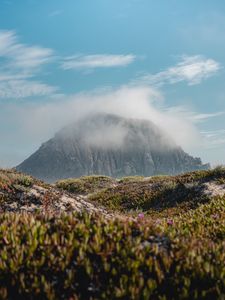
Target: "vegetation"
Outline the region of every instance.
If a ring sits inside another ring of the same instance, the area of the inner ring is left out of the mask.
[[[224,299],[225,295],[225,197],[205,196],[199,199],[198,188],[209,182],[214,182],[223,187],[225,175],[225,170],[221,168],[214,170],[190,173],[178,176],[160,176],[151,178],[116,180],[105,177],[83,177],[80,181],[85,185],[83,189],[71,189],[75,180],[65,180],[56,184],[58,188],[77,194],[81,192],[88,199],[100,203],[127,213],[117,218],[117,211],[112,215],[80,213],[53,213],[49,211],[32,213],[19,212],[15,213],[4,212],[0,213],[0,299],[65,299],[69,300],[126,299]],[[44,186],[50,190],[55,188],[28,176],[8,170],[0,172],[0,197],[7,195],[11,197],[19,188],[28,190],[35,185]],[[130,213],[134,209],[136,213]]]
[[[59,180],[61,181],[56,182],[56,186],[61,189],[75,194],[84,194],[91,193],[95,191],[99,190],[112,186],[115,181],[115,179],[105,176],[96,175],[94,176],[84,176],[79,178],[71,179]]]
[[[9,189],[13,188],[14,185],[20,185],[25,187],[29,187],[36,182],[38,181],[30,176],[20,173],[16,172],[13,170],[6,170],[0,169],[0,189]]]
[[[14,170],[6,170],[0,169],[0,206],[2,201],[6,201],[14,199],[16,194],[27,191],[35,184],[39,185],[40,186],[50,188],[48,185],[30,176],[17,172]]]
[[[129,177],[124,177],[119,180],[120,183],[131,182],[141,181],[145,179],[145,177],[143,176],[127,176]]]
[[[90,200],[101,204],[113,209],[120,210],[124,212],[132,210],[140,210],[150,213],[148,214],[163,211],[166,215],[168,212],[168,208],[170,214],[175,213],[178,206],[187,212],[191,208],[195,208],[199,206],[199,204],[204,203],[210,200],[210,197],[203,193],[205,183],[210,182],[214,182],[221,184],[225,183],[225,168],[219,167],[212,170],[197,171],[175,176],[155,176],[147,178],[135,180],[123,180],[117,185],[95,193],[89,197]]]
[[[140,215],[136,220],[123,222],[116,220],[108,220],[99,216],[77,215],[64,215],[60,217],[43,215],[15,214],[4,214],[0,216],[0,299],[146,299],[208,299],[223,299],[224,291],[225,268],[224,235],[225,199],[219,198],[183,215],[177,216],[172,219],[164,218],[153,221]]]

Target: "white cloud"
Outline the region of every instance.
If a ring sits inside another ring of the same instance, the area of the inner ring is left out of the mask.
[[[208,120],[208,119],[221,116],[225,114],[225,112],[217,112],[213,113],[209,113],[193,114],[192,116],[192,120],[195,122],[202,122]]]
[[[146,84],[156,85],[157,86],[161,86],[165,84],[173,84],[185,81],[190,85],[195,85],[200,83],[204,80],[214,75],[221,69],[221,65],[217,61],[198,55],[194,56],[183,56],[181,61],[176,65],[158,73],[154,74],[147,74],[139,78],[137,82],[142,82]]]
[[[52,60],[53,56],[53,50],[46,48],[38,46],[29,46],[18,42],[18,37],[14,31],[0,31],[0,57],[3,57],[9,59],[10,67],[23,69],[28,70],[36,68]]]
[[[0,82],[6,81],[17,80],[22,80],[27,78],[28,76],[28,74],[18,73],[17,73],[4,72],[0,73]]]
[[[136,56],[132,54],[124,55],[118,55],[104,54],[98,55],[100,54],[97,54],[93,55],[78,55],[65,58],[62,64],[62,68],[65,70],[74,69],[87,69],[106,68],[124,66],[126,66],[132,63],[136,58]]]
[[[225,129],[220,129],[218,130],[202,131],[201,133],[203,137],[204,141],[204,147],[210,149],[221,147],[224,147],[225,145]]]
[[[190,150],[193,145],[196,146],[200,141],[200,136],[194,124],[187,118],[173,110],[169,111],[163,106],[162,95],[157,91],[151,88],[145,87],[135,87],[125,86],[115,90],[93,91],[89,93],[85,93],[77,94],[68,98],[63,98],[49,102],[39,102],[24,106],[17,104],[8,107],[7,115],[11,116],[8,122],[12,122],[17,129],[17,133],[11,133],[21,137],[21,143],[23,148],[30,149],[30,145],[40,146],[41,143],[53,136],[56,131],[68,124],[93,112],[102,112],[114,114],[129,118],[133,118],[146,119],[150,120],[170,135],[175,142],[186,150]],[[7,139],[14,140],[14,137],[9,134]],[[1,111],[0,113],[0,121],[1,119]]]
[[[57,88],[50,86],[46,84],[35,81],[21,80],[22,79],[16,80],[12,79],[14,80],[4,81],[0,81],[0,98],[5,98],[3,99],[12,98],[16,98],[16,99],[29,97],[34,96],[42,96],[49,95],[57,91]]]
[[[184,150],[194,155],[199,156],[200,152],[205,162],[209,162],[208,148],[213,149],[219,147],[223,150],[225,139],[225,130],[217,131],[212,131],[201,133],[198,128],[196,123],[206,121],[210,118],[217,115],[217,113],[207,114],[196,113],[186,107],[178,106],[168,108],[164,103],[163,96],[159,91],[149,87],[143,86],[136,87],[127,86],[123,86],[115,90],[108,89],[91,91],[87,93],[81,93],[73,95],[69,97],[53,98],[50,103],[46,101],[25,103],[27,105],[22,105],[18,102],[13,104],[10,102],[4,106],[0,113],[0,140],[4,140],[4,145],[11,145],[9,150],[8,156],[13,157],[13,154],[21,153],[20,159],[11,160],[11,166],[19,163],[33,152],[44,142],[50,138],[60,129],[68,124],[93,112],[103,112],[115,114],[125,117],[130,118],[148,119],[167,132],[178,145],[182,146]],[[117,139],[118,143],[123,137],[123,132],[115,130],[112,135],[112,140]],[[102,136],[107,136],[108,132],[104,128]],[[7,152],[0,148],[0,156]],[[95,138],[100,142],[101,138],[96,134]],[[215,157],[212,155],[211,161],[215,161]],[[107,143],[111,142],[105,138],[104,139]],[[7,133],[4,128],[8,128]]]
[[[0,31],[0,64],[1,68],[0,79],[0,98],[23,98],[33,96],[39,96],[48,95],[54,92],[57,88],[40,82],[31,78],[36,76],[39,71],[41,66],[50,62],[53,58],[53,50],[46,48],[38,46],[30,46],[20,43],[19,43],[17,35],[14,31]]]
[[[193,123],[199,123],[207,121],[208,119],[218,117],[224,115],[225,113],[224,111],[209,113],[198,113],[193,111],[187,107],[183,106],[177,106],[173,107],[167,108],[167,111],[170,113],[176,114],[181,116],[189,120]]]

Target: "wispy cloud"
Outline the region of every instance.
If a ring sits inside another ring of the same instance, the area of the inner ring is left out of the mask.
[[[50,86],[46,84],[35,81],[30,81],[21,79],[19,80],[0,81],[0,98],[5,98],[3,99],[10,98],[24,98],[34,96],[42,96],[49,95],[57,91],[57,88],[55,87]]]
[[[173,106],[165,109],[168,113],[173,114],[179,115],[179,116],[184,118],[188,120],[193,123],[198,123],[207,122],[209,119],[219,117],[225,114],[225,111],[214,112],[210,113],[200,113],[193,111],[189,108],[185,106],[179,105],[181,106]]]
[[[204,80],[214,75],[221,69],[221,65],[217,61],[198,55],[194,56],[182,56],[181,61],[176,64],[176,65],[158,73],[154,74],[146,74],[138,79],[137,81],[142,83],[154,85],[159,86],[166,84],[173,84],[181,82],[186,82],[190,85],[195,85],[200,83]]]
[[[191,118],[193,121],[194,122],[200,122],[207,121],[208,119],[217,117],[221,116],[225,114],[225,112],[221,111],[223,112],[208,113],[194,114],[193,114]]]
[[[225,144],[225,129],[218,129],[220,130],[202,131],[201,133],[204,139],[205,145],[205,147],[209,149],[216,148],[223,146],[224,148]]]
[[[37,74],[40,70],[41,66],[48,63],[53,60],[53,50],[46,48],[38,46],[31,46],[24,44],[20,43],[16,34],[14,31],[0,31],[0,64],[1,68],[0,77],[0,98],[22,98],[32,96],[40,96],[47,95],[51,93],[56,90],[56,88],[40,82],[33,79]]]
[[[121,67],[126,66],[132,63],[136,58],[136,56],[132,54],[124,55],[101,54],[96,54],[94,55],[78,55],[67,57],[64,60],[62,64],[62,69],[66,70],[73,69],[89,69],[104,68],[117,67]]]
[[[38,67],[52,60],[53,56],[53,50],[51,49],[38,46],[29,46],[18,42],[18,38],[14,31],[0,31],[0,57],[6,57],[9,61],[9,66],[15,68],[19,68],[27,70],[27,71]]]
[[[11,161],[11,166],[17,164],[21,161],[44,141],[54,135],[56,131],[68,124],[91,113],[98,112],[117,114],[129,118],[148,119],[168,133],[178,145],[182,146],[186,151],[197,154],[202,153],[204,149],[213,148],[224,148],[225,138],[225,129],[220,131],[209,131],[200,133],[196,123],[193,119],[199,119],[203,115],[206,122],[210,114],[200,114],[179,106],[168,108],[163,101],[163,96],[159,91],[151,87],[132,87],[129,85],[115,89],[96,90],[64,97],[57,99],[55,97],[50,101],[41,101],[31,102],[24,106],[18,102],[12,103],[7,103],[0,111],[0,140],[4,140],[6,145],[8,144],[13,145],[7,155],[14,153],[23,153],[23,157],[19,157],[18,160]],[[0,148],[0,157],[5,155],[4,149]],[[10,128],[6,135],[5,128]]]

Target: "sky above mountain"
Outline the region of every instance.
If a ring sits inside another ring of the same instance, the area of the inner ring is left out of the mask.
[[[221,0],[191,0],[187,1],[181,0],[75,0],[0,0],[0,166],[9,167],[17,165],[39,147],[41,143],[52,136],[58,129],[82,115],[93,110],[117,113],[126,117],[149,118],[169,133],[175,141],[191,154],[202,158],[204,162],[209,162],[213,164],[225,164],[225,50],[225,2]]]

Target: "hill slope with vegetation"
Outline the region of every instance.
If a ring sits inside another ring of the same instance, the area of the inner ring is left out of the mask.
[[[145,178],[139,177],[129,177],[118,180],[102,176],[95,176],[59,181],[52,186],[31,177],[11,170],[0,170],[0,299],[177,299],[224,299],[225,295],[225,238],[225,168],[218,168],[213,170],[193,172],[177,176],[161,176]]]

